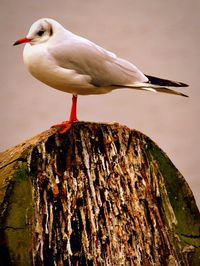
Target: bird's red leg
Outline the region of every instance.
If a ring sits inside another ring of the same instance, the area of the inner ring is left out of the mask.
[[[59,131],[60,134],[63,134],[67,132],[71,127],[72,123],[78,121],[77,116],[77,95],[73,95],[72,98],[72,103],[70,116],[69,121],[66,121],[62,123],[51,126],[53,127],[60,128]]]
[[[72,101],[71,112],[69,121],[72,122],[78,121],[77,116],[77,95],[73,95],[72,97]]]

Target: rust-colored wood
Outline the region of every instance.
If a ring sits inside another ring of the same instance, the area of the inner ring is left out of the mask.
[[[60,135],[53,128],[5,152],[0,154],[0,257],[1,265],[139,265],[198,265],[199,259],[199,212],[196,206],[191,190],[182,176],[164,153],[157,145],[146,136],[139,132],[117,124],[102,124],[77,122],[73,124],[70,130],[66,134]]]

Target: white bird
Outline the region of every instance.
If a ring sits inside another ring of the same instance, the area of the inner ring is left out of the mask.
[[[77,101],[77,95],[104,94],[116,89],[126,88],[151,91],[156,92],[162,92],[184,96],[188,96],[167,87],[187,87],[188,85],[181,82],[177,82],[145,75],[133,64],[125,60],[118,57],[113,53],[108,51],[85,38],[78,36],[67,30],[55,20],[48,18],[42,18],[33,23],[26,37],[18,40],[13,44],[16,45],[26,43],[23,53],[24,62],[30,72],[35,78],[56,89],[73,94],[72,101],[71,114],[69,120],[61,124],[55,125],[65,127],[61,132],[66,132],[72,122],[77,121],[76,109]]]

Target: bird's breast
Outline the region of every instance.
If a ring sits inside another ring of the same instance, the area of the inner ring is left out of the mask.
[[[34,45],[26,44],[24,48],[23,56],[24,62],[31,74],[35,77],[45,83],[46,79],[49,79],[49,76],[52,72],[55,66],[55,64],[50,56],[47,51],[46,47],[43,45]]]
[[[48,85],[54,88],[65,92],[74,93],[74,92],[71,85],[70,79],[73,75],[74,71],[69,69],[69,70],[64,71],[67,73],[63,73],[62,68],[61,68],[57,65],[56,61],[48,52],[47,48],[43,45],[34,45],[26,44],[25,48],[24,49],[23,56],[24,62],[29,71],[35,78]]]

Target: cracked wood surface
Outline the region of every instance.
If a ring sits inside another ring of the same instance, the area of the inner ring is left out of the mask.
[[[199,213],[192,193],[185,180],[165,154],[157,145],[146,136],[139,132],[117,124],[102,124],[78,122],[64,135],[57,134],[55,129],[51,129],[23,143],[0,154],[0,265],[139,265],[198,265],[199,259]]]

